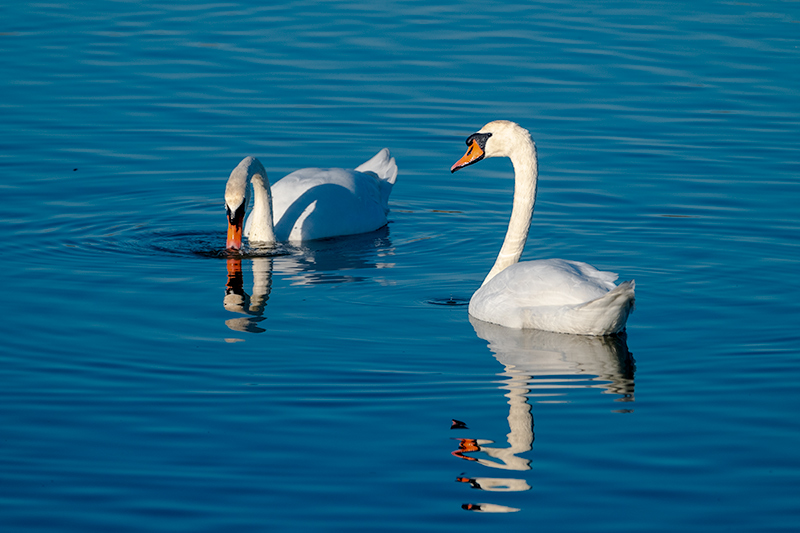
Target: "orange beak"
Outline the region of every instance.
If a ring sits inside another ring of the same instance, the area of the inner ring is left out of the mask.
[[[241,259],[227,259],[227,266],[228,274],[229,278],[231,278],[242,275],[241,264]]]
[[[455,172],[455,171],[479,161],[484,158],[485,154],[476,141],[473,141],[470,145],[465,155],[456,162],[451,168],[451,173]]]
[[[232,223],[229,220],[228,228],[226,249],[237,250],[241,249],[242,245],[242,222]]]
[[[243,279],[241,267],[241,260],[237,258],[237,259],[227,259],[228,280],[226,286],[226,294],[236,294],[237,292],[241,293],[242,289]]]
[[[464,455],[464,453],[471,452],[477,452],[482,450],[475,439],[457,439],[460,441],[458,450],[451,452],[451,455],[467,460],[472,461],[477,461],[476,458]]]

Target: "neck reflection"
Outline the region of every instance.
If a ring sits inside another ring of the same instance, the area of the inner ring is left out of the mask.
[[[232,258],[227,260],[227,276],[226,291],[223,303],[225,309],[230,312],[246,315],[224,321],[231,330],[242,332],[259,333],[266,331],[257,324],[265,319],[263,315],[272,287],[273,258],[269,257],[253,257],[251,260],[252,264],[253,284],[252,295],[244,291],[241,258]]]
[[[635,362],[628,348],[625,335],[598,337],[570,335],[533,330],[515,330],[469,318],[478,336],[488,342],[488,347],[504,368],[500,388],[507,391],[505,396],[508,400],[508,423],[507,446],[493,446],[493,440],[477,438],[459,438],[459,448],[451,454],[482,468],[521,472],[531,471],[531,460],[524,455],[532,450],[535,437],[531,401],[552,403],[568,402],[570,393],[576,389],[599,388],[603,393],[615,395],[614,402],[632,403],[634,399],[634,384]],[[489,492],[519,492],[531,489],[527,480],[520,477],[508,478],[502,477],[460,475],[456,480],[478,490]],[[462,505],[464,509],[476,512],[514,512],[520,509],[492,503],[470,503]],[[466,423],[454,421],[453,429],[468,429]],[[617,412],[631,412],[630,408],[613,410]]]

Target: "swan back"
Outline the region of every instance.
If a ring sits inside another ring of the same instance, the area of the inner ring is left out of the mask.
[[[614,282],[618,277],[616,273],[600,271],[586,263],[559,259],[549,259],[518,263],[507,268],[481,287],[470,300],[469,314],[478,319],[512,328],[531,328],[562,333],[589,335],[607,335],[617,333],[624,329],[628,316],[633,309],[635,298],[633,281],[626,281],[615,287]]]
[[[376,230],[387,224],[388,202],[398,172],[395,160],[390,154],[388,149],[384,148],[371,158],[354,169],[330,168],[306,168],[295,171],[275,182],[272,187],[274,202],[275,238],[280,241],[301,241],[364,233]]]

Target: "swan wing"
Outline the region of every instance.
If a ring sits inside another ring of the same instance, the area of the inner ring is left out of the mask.
[[[586,263],[559,259],[550,259],[546,260],[527,261],[514,264],[505,269],[486,284],[481,290],[488,295],[493,293],[497,297],[524,304],[549,305],[581,304],[602,296],[615,287],[614,282],[618,277],[616,273],[600,271]]]
[[[276,239],[281,240],[302,241],[369,232],[383,227],[387,222],[388,198],[397,175],[397,166],[387,149],[383,149],[371,159],[357,168],[366,170],[307,168],[295,171],[274,183],[272,189]]]
[[[634,296],[634,282],[626,282],[617,287],[613,283],[618,277],[615,273],[599,271],[587,263],[557,259],[517,263],[508,267],[479,289],[472,297],[469,307],[470,314],[478,319],[512,328],[532,328],[565,333],[603,335],[621,331],[633,306]]]

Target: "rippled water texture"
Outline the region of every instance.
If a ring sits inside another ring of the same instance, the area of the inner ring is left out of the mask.
[[[796,531],[800,522],[798,438],[800,216],[800,8],[797,2],[591,3],[545,2],[307,2],[268,5],[126,2],[43,3],[7,2],[0,10],[0,203],[3,293],[0,405],[0,530],[7,531],[627,531]],[[524,259],[555,257],[582,260],[636,282],[637,306],[624,335],[604,339],[510,330],[469,319],[466,304],[494,261],[508,221],[513,186],[509,161],[490,159],[451,175],[467,136],[492,119],[514,119],[532,132],[539,152],[539,197]],[[273,181],[300,167],[354,167],[388,146],[400,168],[387,228],[355,237],[225,251],[224,183],[232,169],[246,154],[260,157]]]

